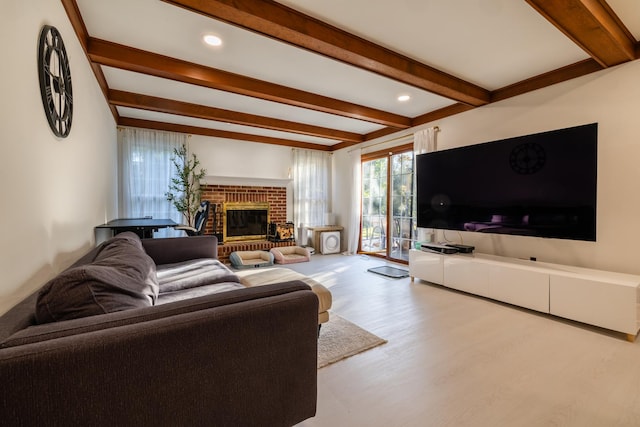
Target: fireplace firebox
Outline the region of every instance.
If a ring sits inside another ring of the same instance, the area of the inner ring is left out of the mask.
[[[260,202],[224,202],[223,237],[223,242],[258,240],[266,240],[269,221],[269,204]]]

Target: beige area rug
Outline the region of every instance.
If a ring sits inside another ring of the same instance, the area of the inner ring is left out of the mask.
[[[331,313],[329,322],[322,325],[318,342],[318,369],[385,343],[386,341],[339,316]]]

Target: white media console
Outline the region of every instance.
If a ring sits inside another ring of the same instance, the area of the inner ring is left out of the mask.
[[[625,274],[482,254],[458,254],[448,255],[412,249],[409,258],[409,270],[412,282],[415,278],[473,294],[588,324],[624,333],[629,341],[634,341],[640,329],[640,276]]]

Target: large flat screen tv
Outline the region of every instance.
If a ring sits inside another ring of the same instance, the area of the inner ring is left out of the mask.
[[[417,226],[425,228],[507,234],[590,241],[596,241],[597,145],[597,123],[423,154],[416,155],[417,203]]]

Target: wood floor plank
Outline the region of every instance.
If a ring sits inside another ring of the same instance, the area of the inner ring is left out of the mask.
[[[640,426],[640,340],[630,344],[623,335],[455,291],[417,280],[387,278],[367,272],[367,268],[387,264],[407,268],[368,256],[314,255],[311,262],[291,265],[293,269],[313,277],[328,287],[334,296],[332,311],[385,339],[388,343],[321,369],[318,373],[318,409],[317,416],[298,425],[304,427],[329,426],[400,426]]]

